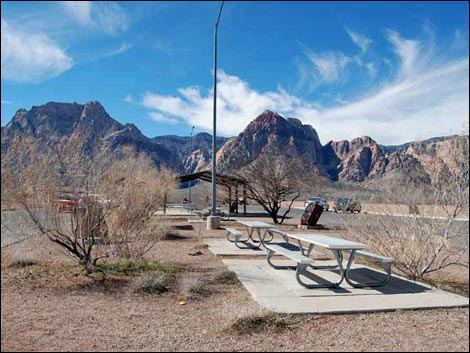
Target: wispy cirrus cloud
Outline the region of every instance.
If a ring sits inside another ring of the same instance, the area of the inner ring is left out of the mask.
[[[2,18],[1,23],[1,79],[19,83],[24,83],[39,82],[49,78],[57,76],[71,68],[74,64],[73,60],[58,43],[54,41],[45,34],[40,32],[29,32],[16,26],[15,27]]]
[[[359,67],[364,68],[368,76],[373,79],[377,76],[378,71],[377,68],[377,64],[373,62],[367,61],[366,58],[368,54],[370,46],[373,44],[373,40],[362,34],[353,31],[349,28],[345,27],[347,33],[355,45],[360,49],[360,53],[354,56],[354,60]]]
[[[131,49],[133,45],[129,43],[125,42],[127,43],[122,43],[119,48],[110,52],[107,56],[113,56],[121,54],[125,52],[126,52]]]
[[[347,64],[350,62],[351,58],[345,55],[341,52],[329,51],[321,53],[316,53],[309,49],[305,49],[304,52],[307,57],[313,66],[312,75],[318,84],[329,84],[337,82],[342,79],[344,70]]]
[[[117,34],[127,31],[129,24],[129,18],[127,14],[117,2],[81,1],[61,1],[61,3],[64,8],[80,25],[95,28],[111,34]]]
[[[173,125],[178,124],[180,121],[178,119],[165,116],[162,114],[155,112],[149,112],[148,115],[153,121],[167,123]]]
[[[245,126],[265,109],[276,111],[286,116],[292,116],[312,125],[318,132],[323,144],[329,140],[350,139],[358,136],[369,135],[380,143],[395,144],[453,133],[469,118],[469,57],[451,58],[444,58],[431,50],[432,46],[421,39],[406,39],[395,31],[386,31],[386,38],[396,56],[399,68],[394,77],[382,82],[379,88],[363,92],[358,98],[350,99],[325,107],[305,99],[289,94],[280,87],[274,91],[260,92],[252,88],[246,80],[221,72],[218,76],[218,130],[222,135],[229,136],[238,134]],[[212,91],[194,87],[179,88],[177,95],[160,95],[148,91],[140,103],[153,112],[172,118],[184,120],[189,124],[210,132],[212,128]],[[340,75],[324,69],[325,75],[338,80]],[[370,66],[368,70],[377,70],[376,66]]]
[[[91,15],[92,1],[60,1],[61,5],[65,8],[67,12],[73,16],[77,22],[83,25],[89,25],[93,23]]]
[[[386,30],[388,40],[393,46],[393,52],[400,58],[401,62],[401,73],[404,77],[411,76],[418,70],[419,70],[428,63],[428,57],[427,53],[424,53],[421,44],[418,40],[408,39],[403,38],[399,33],[393,30]]]
[[[351,39],[360,49],[362,54],[366,53],[373,42],[372,40],[364,35],[354,32],[348,28],[346,28],[346,30]]]
[[[6,100],[1,99],[1,104],[12,104],[13,102]]]
[[[367,71],[367,73],[370,77],[375,78],[377,76],[378,68],[377,70],[377,65],[375,63],[369,62],[364,65]]]

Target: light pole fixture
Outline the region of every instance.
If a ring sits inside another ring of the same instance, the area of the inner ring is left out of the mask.
[[[217,19],[215,23],[214,32],[214,67],[213,98],[213,125],[212,148],[212,212],[212,216],[217,216],[216,197],[216,111],[217,89],[217,41],[218,27],[224,3],[222,0],[220,7]]]
[[[192,127],[190,137],[190,143],[189,160],[189,165],[190,169],[191,167],[192,162],[191,164],[192,158],[191,160],[192,152],[192,140],[193,132],[195,127],[193,125]],[[189,193],[188,198],[190,206],[191,204],[191,179],[189,182]],[[188,171],[191,173],[191,170]]]

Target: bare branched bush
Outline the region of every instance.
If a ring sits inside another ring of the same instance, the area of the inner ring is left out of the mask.
[[[312,174],[306,171],[299,160],[294,158],[288,158],[274,151],[262,153],[256,161],[248,165],[242,172],[240,176],[246,180],[247,184],[247,198],[255,201],[262,206],[265,211],[270,215],[275,224],[282,224],[290,211],[293,204],[300,196],[305,185],[306,176]],[[281,215],[278,214],[284,202],[287,206],[287,210]]]
[[[107,220],[109,228],[109,237],[115,253],[119,256],[127,258],[139,258],[151,250],[162,236],[163,229],[150,220],[158,209],[163,206],[167,194],[175,188],[175,178],[169,170],[162,168],[158,171],[147,157],[142,155],[135,157],[130,151],[125,158],[114,163],[104,172],[98,190],[112,202],[112,210]]]
[[[98,254],[92,251],[97,239],[105,235],[105,220],[108,209],[86,192],[82,194],[80,207],[73,206],[65,212],[53,202],[62,189],[61,166],[56,149],[42,156],[41,160],[36,161],[23,170],[15,168],[8,168],[5,174],[2,174],[2,182],[6,183],[5,192],[7,198],[17,205],[22,210],[21,214],[25,216],[39,234],[46,235],[50,240],[66,249],[67,253],[78,260],[88,271],[92,270],[98,260],[109,255],[109,253]]]
[[[113,151],[113,133],[102,139],[106,142],[96,141],[97,145],[86,158],[76,150],[68,150],[69,146],[55,145],[47,152],[42,151],[39,155],[34,150],[29,151],[27,145],[21,155],[29,156],[25,160],[5,163],[2,156],[2,200],[8,200],[22,210],[19,214],[26,216],[26,221],[31,224],[38,234],[42,234],[65,249],[67,253],[79,261],[89,273],[98,270],[97,261],[116,252],[118,256],[132,257],[140,257],[152,248],[162,232],[147,223],[157,207],[162,205],[165,195],[175,184],[173,176],[168,170],[162,168],[159,172],[151,161],[142,156],[136,156],[133,150],[124,147],[117,155]],[[57,196],[63,192],[66,187],[71,198],[69,208],[64,210],[57,202]],[[103,240],[112,241],[110,246],[94,246]],[[123,158],[116,162],[117,157]]]
[[[410,213],[406,216],[398,216],[394,209],[395,205],[390,205],[384,216],[362,218],[356,222],[349,223],[350,236],[357,238],[369,244],[383,255],[389,256],[395,259],[395,270],[413,279],[421,279],[427,274],[438,271],[453,265],[468,267],[468,197],[469,181],[468,152],[468,135],[451,139],[450,155],[446,159],[446,163],[437,157],[430,172],[430,183],[422,185],[398,179],[391,183],[383,190],[384,195],[392,204],[394,200],[406,201]]]

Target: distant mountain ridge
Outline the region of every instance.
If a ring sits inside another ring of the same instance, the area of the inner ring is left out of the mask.
[[[210,168],[212,140],[211,134],[199,133],[192,137],[169,136],[146,137],[134,124],[122,124],[110,117],[99,102],[94,101],[84,104],[51,102],[41,106],[33,106],[30,110],[20,109],[2,130],[1,142],[2,154],[2,167],[9,168],[19,164],[24,167],[39,160],[51,150],[66,146],[65,158],[70,162],[80,163],[93,158],[106,146],[112,150],[110,158],[119,158],[124,147],[131,147],[137,152],[146,154],[157,166],[166,166],[178,173],[188,173]],[[446,162],[451,140],[459,137],[439,137],[417,142],[412,142],[397,146],[382,146],[366,135],[349,141],[331,141],[323,146],[315,129],[294,118],[285,118],[277,113],[267,110],[254,119],[239,135],[229,138],[217,137],[217,169],[225,173],[230,173],[256,161],[263,152],[274,150],[289,158],[298,158],[306,168],[313,168],[320,174],[328,177],[334,181],[363,182],[386,180],[400,174],[425,182],[429,180],[429,168],[435,163],[442,163],[450,168],[457,168]]]
[[[161,145],[176,154],[178,158],[182,161],[182,168],[181,172],[189,172],[200,171],[209,168],[211,161],[212,141],[212,137],[210,134],[202,132],[197,134],[192,137],[183,137],[174,135],[158,136],[151,139],[152,141]],[[216,149],[219,150],[225,143],[228,139],[224,137],[216,137]]]

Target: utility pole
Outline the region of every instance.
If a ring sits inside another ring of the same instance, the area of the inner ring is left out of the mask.
[[[218,27],[224,3],[222,0],[217,19],[215,23],[214,32],[214,64],[213,103],[213,125],[212,148],[212,179],[211,177],[212,185],[212,208],[211,215],[208,219],[207,226],[208,229],[217,229],[219,225],[220,219],[217,213],[216,194],[216,118],[217,82],[217,41]]]
[[[193,132],[195,127],[193,126],[191,130],[190,139],[190,145],[189,158],[190,156],[189,162],[190,162],[189,166],[191,167],[191,163],[192,149],[192,140]],[[188,198],[190,207],[191,209],[191,179],[189,182],[189,193]],[[189,171],[190,173],[192,172],[190,171]]]

